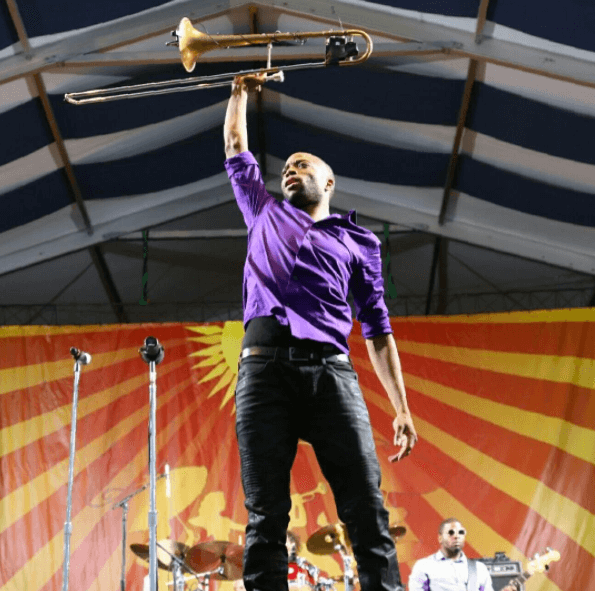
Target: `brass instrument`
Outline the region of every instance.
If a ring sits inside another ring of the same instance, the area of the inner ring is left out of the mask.
[[[268,45],[267,65],[265,68],[246,70],[230,73],[100,89],[65,94],[64,99],[71,104],[85,104],[132,98],[231,85],[235,77],[251,74],[265,74],[265,80],[284,81],[284,71],[311,68],[325,67],[331,65],[347,66],[360,64],[370,57],[373,47],[373,42],[369,35],[362,30],[355,29],[308,32],[269,33],[238,35],[210,35],[199,31],[193,27],[190,20],[185,17],[180,21],[177,31],[171,32],[177,39],[166,44],[179,47],[182,63],[187,72],[192,72],[200,56],[207,52],[215,49],[256,45]],[[291,41],[305,42],[309,38],[327,38],[326,53],[323,61],[294,64],[283,66],[271,66],[272,44],[276,42]],[[352,38],[356,36],[363,38],[366,42],[366,50],[360,55]]]

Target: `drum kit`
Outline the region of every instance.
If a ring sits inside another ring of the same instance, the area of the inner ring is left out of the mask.
[[[187,585],[197,591],[209,591],[211,580],[226,581],[240,581],[243,573],[243,546],[226,541],[213,541],[200,543],[192,547],[172,540],[157,541],[157,560],[158,568],[172,573],[172,580],[168,585],[173,587],[173,591],[184,591]],[[337,583],[343,583],[346,591],[353,591],[358,583],[350,542],[345,526],[341,524],[333,524],[321,528],[307,539],[306,546],[309,552],[316,555],[330,555],[336,553],[340,555],[343,565],[343,575],[328,577],[317,567],[302,557],[294,555],[290,556],[288,566],[288,585],[292,591],[335,591]],[[149,561],[149,546],[144,544],[133,544],[129,547],[138,557],[145,561]],[[388,530],[395,543],[406,534],[406,527],[394,525]]]

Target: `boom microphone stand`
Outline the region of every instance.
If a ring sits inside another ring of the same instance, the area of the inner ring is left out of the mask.
[[[72,493],[74,473],[74,463],[76,439],[77,408],[78,402],[78,392],[80,377],[80,371],[81,365],[88,365],[91,361],[92,356],[73,347],[69,350],[75,361],[74,370],[74,375],[73,398],[71,420],[71,432],[69,450],[69,467],[67,493],[67,509],[66,520],[64,530],[64,550],[63,573],[63,591],[67,591],[69,578],[70,552],[70,541],[72,530],[71,514],[72,508]]]
[[[113,505],[112,510],[119,508],[122,508],[122,550],[121,573],[120,587],[121,591],[125,591],[126,563],[127,530],[127,517],[129,506],[129,501],[136,496],[148,488],[150,484],[147,483],[133,492],[117,503]],[[169,465],[166,464],[166,471],[155,479],[169,478]]]
[[[148,515],[149,533],[149,591],[157,591],[157,545],[156,534],[157,522],[156,499],[156,403],[156,365],[164,359],[164,348],[154,336],[145,338],[144,346],[139,349],[140,356],[149,366],[149,374],[150,382],[149,386],[150,408],[148,433],[149,441],[150,507]]]

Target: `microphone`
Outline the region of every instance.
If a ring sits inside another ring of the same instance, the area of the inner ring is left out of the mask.
[[[166,496],[167,498],[171,498],[171,490],[170,473],[170,469],[169,464],[166,464],[165,467],[166,488]]]
[[[86,365],[90,364],[92,359],[91,355],[85,352],[81,351],[74,347],[70,347],[70,352],[74,359],[82,365]]]
[[[151,362],[158,364],[164,359],[164,347],[161,345],[156,337],[150,336],[145,339],[144,344],[139,350],[142,359],[148,364]]]

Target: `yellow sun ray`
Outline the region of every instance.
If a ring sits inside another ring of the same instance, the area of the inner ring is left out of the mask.
[[[206,346],[190,353],[191,357],[203,358],[192,369],[212,367],[211,371],[199,380],[200,384],[219,378],[207,394],[208,398],[221,394],[220,409],[231,403],[231,415],[235,412],[233,401],[237,379],[238,363],[244,331],[242,322],[237,321],[226,322],[223,326],[189,327],[187,328],[200,336],[187,337],[189,341]]]
[[[213,366],[221,362],[224,358],[223,353],[217,354],[207,358],[192,366],[193,369],[197,368]]]
[[[215,334],[199,337],[189,337],[188,340],[194,342],[202,343],[207,344],[216,344],[221,343],[221,333],[215,333]]]
[[[199,326],[191,326],[185,327],[190,331],[205,335],[208,334],[212,334],[217,333],[221,334],[223,331],[223,327],[216,325],[203,325]]]

